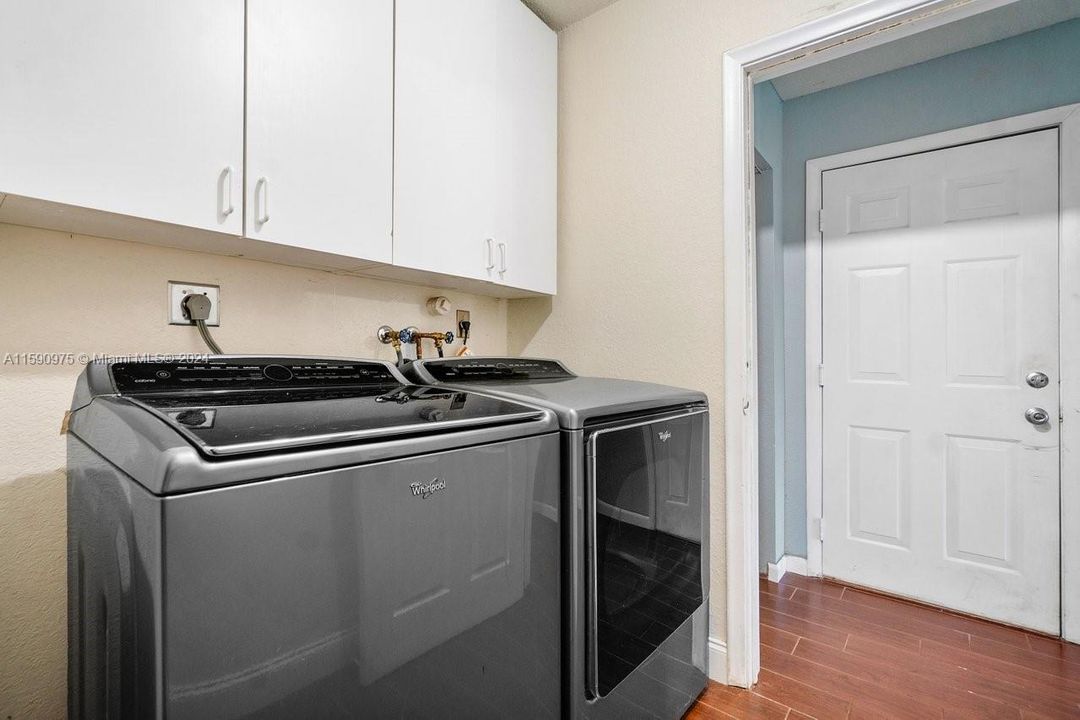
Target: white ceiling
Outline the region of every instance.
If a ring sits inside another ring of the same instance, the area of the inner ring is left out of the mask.
[[[558,31],[580,20],[617,1],[618,0],[524,0],[525,4],[544,20],[549,26]]]
[[[1041,28],[1080,16],[1080,0],[1023,0],[1008,5],[844,57],[773,79],[773,84],[782,99],[787,100],[844,84]]]

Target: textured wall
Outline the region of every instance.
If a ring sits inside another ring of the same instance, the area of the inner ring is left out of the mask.
[[[37,366],[3,363],[8,353],[31,352],[128,354],[133,353],[206,352],[193,328],[166,325],[166,283],[169,279],[222,285],[222,326],[212,332],[225,351],[237,353],[288,353],[393,359],[392,350],[373,339],[377,325],[447,327],[451,324],[428,315],[423,305],[430,295],[445,294],[459,307],[471,309],[474,333],[470,343],[478,352],[505,353],[506,301],[234,258],[225,258],[145,245],[0,225],[0,361],[0,718],[62,718],[66,707],[65,448],[59,429],[81,366]]]
[[[713,402],[713,635],[724,638],[722,355],[721,58],[723,51],[855,3],[849,0],[620,0],[560,34],[560,165],[559,296],[552,300],[502,301],[450,293],[451,299],[473,310],[474,346],[479,350],[561,356],[577,371],[676,384],[708,390]],[[0,353],[30,351],[127,353],[203,351],[193,330],[164,324],[165,281],[172,279],[221,283],[224,326],[214,332],[226,351],[302,353],[389,357],[389,350],[370,339],[377,324],[431,324],[421,306],[432,291],[414,286],[0,225]],[[65,693],[64,450],[58,431],[79,368],[0,366],[0,718],[62,718]]]
[[[561,31],[559,58],[559,295],[552,300],[516,300],[509,303],[510,352],[560,357],[575,371],[668,383],[708,391],[712,407],[712,635],[724,638],[724,542],[722,383],[722,167],[721,66],[722,52],[855,3],[851,0],[622,0]]]
[[[786,367],[786,554],[806,557],[807,531],[805,468],[805,365],[798,360],[805,357],[805,162],[810,159],[910,138],[1080,101],[1080,20],[1074,20],[784,102],[783,114],[784,138],[783,234],[784,240],[786,353],[797,360]]]

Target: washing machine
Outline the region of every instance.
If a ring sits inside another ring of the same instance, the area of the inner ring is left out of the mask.
[[[485,394],[410,385],[390,364],[370,361],[285,357],[213,357],[201,362],[92,362],[79,378],[68,423],[69,714],[71,718],[557,718],[560,714],[560,532],[557,417],[550,411]]]
[[[475,392],[548,410],[559,416],[561,446],[564,609],[563,614],[563,714],[572,718],[679,718],[703,690],[707,680],[709,546],[708,523],[708,404],[702,392],[640,382],[577,376],[555,359],[463,357],[415,361],[405,370],[413,381],[434,387]]]

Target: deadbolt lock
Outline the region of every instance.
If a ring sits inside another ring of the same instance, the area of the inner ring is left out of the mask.
[[[1047,386],[1049,382],[1048,376],[1044,373],[1036,371],[1029,373],[1026,377],[1026,381],[1028,385],[1034,388],[1043,388]]]

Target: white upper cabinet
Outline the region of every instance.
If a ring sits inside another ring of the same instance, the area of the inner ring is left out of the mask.
[[[557,182],[557,35],[518,0],[498,0],[496,140],[497,175],[496,206],[496,242],[498,279],[504,284],[517,288],[550,294],[556,292]]]
[[[503,296],[556,292],[557,42],[555,33],[517,0],[13,0],[0,3],[0,198],[0,220],[302,265],[418,279]]]
[[[398,0],[396,22],[394,265],[483,280],[535,292],[555,293],[557,53],[556,34],[518,0]]]
[[[0,192],[240,235],[242,194],[244,65],[244,0],[184,0],[178,3],[141,0],[35,0],[0,4]]]
[[[394,265],[477,279],[496,279],[494,237],[495,214],[493,200],[496,190],[495,124],[496,112],[496,46],[497,3],[505,0],[397,0],[395,66]]]
[[[394,0],[317,0],[249,0],[247,12],[247,152],[245,234],[251,238],[388,264],[392,259],[393,88]]]

